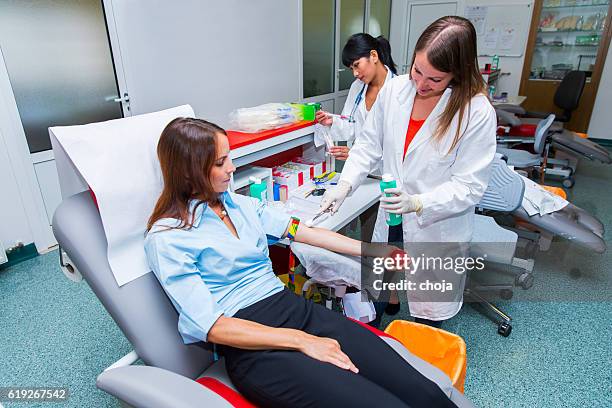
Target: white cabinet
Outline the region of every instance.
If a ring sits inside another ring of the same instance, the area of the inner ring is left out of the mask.
[[[50,226],[51,224],[53,215],[55,210],[62,200],[58,176],[55,164],[55,160],[52,158],[50,159],[33,163],[37,181],[42,195],[46,213]]]

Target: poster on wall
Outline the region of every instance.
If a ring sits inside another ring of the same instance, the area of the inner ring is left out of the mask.
[[[473,24],[477,33],[478,56],[521,57],[525,51],[529,26],[531,20],[532,6],[531,2],[523,3],[499,4],[489,4],[485,6],[465,6],[464,14]]]
[[[466,6],[465,11],[465,17],[472,22],[476,30],[476,34],[480,35],[484,34],[485,30],[485,26],[488,7],[484,6]]]
[[[488,50],[495,50],[497,47],[499,35],[499,32],[497,28],[493,27],[492,27],[487,30],[487,31],[484,37],[483,44],[484,44],[484,48]]]
[[[501,29],[501,32],[499,42],[499,48],[502,50],[511,50],[513,48],[516,31],[515,27],[508,26]]]

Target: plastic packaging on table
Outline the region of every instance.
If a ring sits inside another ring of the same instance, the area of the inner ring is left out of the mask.
[[[286,103],[269,103],[253,107],[236,109],[229,114],[230,123],[230,129],[243,132],[254,133],[266,130],[279,128],[303,120],[303,115],[301,110],[297,105]]]

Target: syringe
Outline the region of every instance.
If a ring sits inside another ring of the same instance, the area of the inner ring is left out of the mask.
[[[326,113],[326,115],[332,117],[336,117],[342,120],[351,121],[351,118],[349,116],[337,114],[330,113]]]

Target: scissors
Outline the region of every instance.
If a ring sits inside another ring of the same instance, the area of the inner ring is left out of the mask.
[[[311,227],[312,227],[318,218],[327,213],[331,213],[331,208],[329,208],[321,212],[316,215],[311,219],[306,221],[306,226]]]

